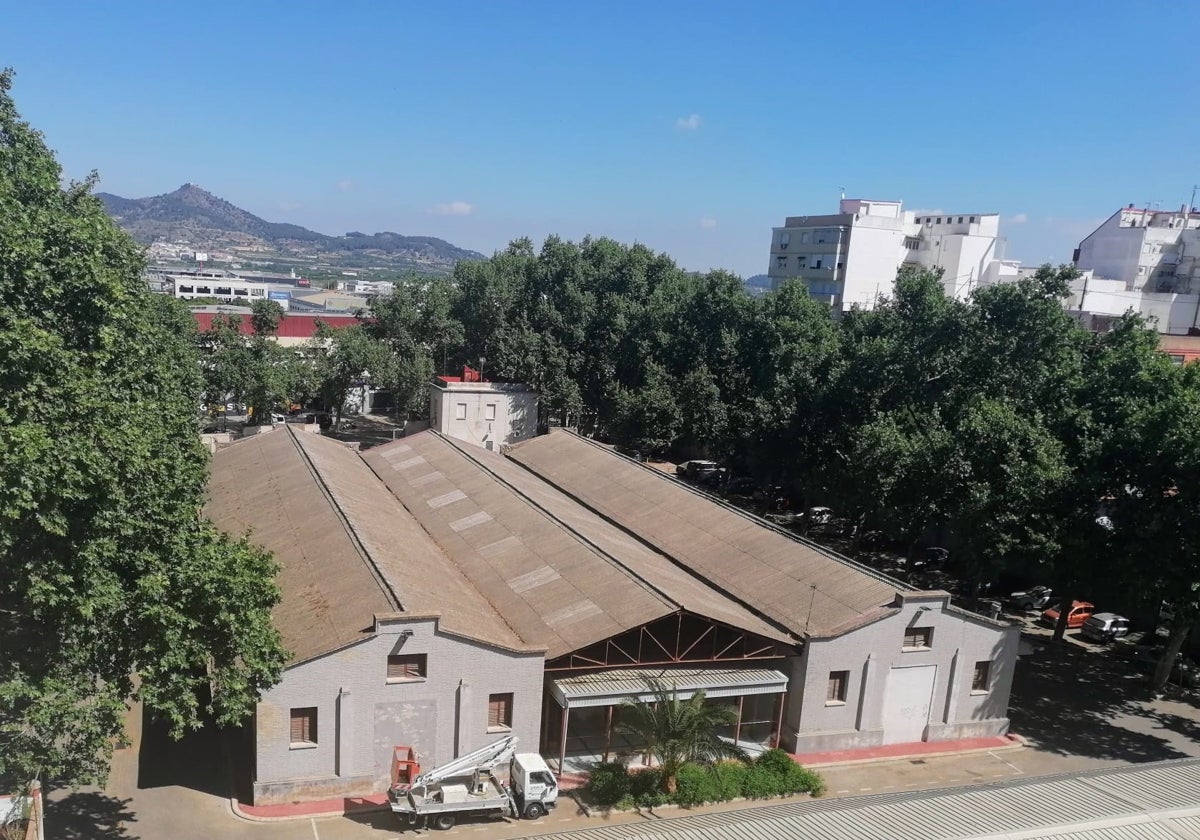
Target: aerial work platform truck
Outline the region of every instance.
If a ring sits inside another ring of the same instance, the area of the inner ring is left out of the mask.
[[[431,825],[439,829],[450,829],[461,817],[506,816],[538,819],[556,804],[558,796],[557,782],[542,757],[535,753],[516,754],[517,737],[507,737],[422,774],[414,748],[401,746],[394,747],[389,805],[403,822],[419,826]],[[509,764],[507,780],[496,775],[496,771],[503,764]]]

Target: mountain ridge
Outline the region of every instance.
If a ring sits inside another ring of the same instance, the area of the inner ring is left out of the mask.
[[[184,241],[196,246],[196,250],[215,250],[232,246],[276,250],[286,254],[333,254],[355,252],[376,252],[381,255],[449,269],[459,260],[485,259],[484,255],[431,236],[408,236],[389,231],[365,234],[356,231],[340,236],[327,235],[291,223],[269,222],[191,183],[186,183],[175,191],[155,196],[131,199],[105,192],[96,193],[109,215],[138,241],[146,245],[162,241]]]

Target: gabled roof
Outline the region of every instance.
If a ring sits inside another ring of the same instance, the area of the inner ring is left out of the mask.
[[[525,441],[509,450],[509,457],[563,492],[735,599],[800,636],[824,636],[844,632],[878,617],[880,609],[894,604],[897,593],[911,588],[857,564],[775,530],[757,518],[719,502],[658,471],[643,466],[571,432],[556,429],[549,434]]]
[[[531,650],[388,492],[354,451],[335,441],[285,427],[244,440],[214,454],[206,512],[221,529],[237,535],[251,530],[251,540],[272,551],[280,568],[278,582],[284,596],[272,615],[295,664],[363,638],[372,631],[373,615],[394,613],[437,614],[444,630],[510,649]]]
[[[558,657],[682,609],[785,644],[798,641],[783,630],[620,530],[501,455],[426,431],[364,452],[362,458],[525,640],[547,647],[548,658]]]

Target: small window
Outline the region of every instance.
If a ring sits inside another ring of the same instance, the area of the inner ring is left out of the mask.
[[[809,232],[802,232],[800,236],[800,240],[801,244],[807,244],[810,240],[810,236]]]
[[[911,627],[906,630],[904,638],[904,649],[927,649],[931,647],[933,628],[929,627]]]
[[[958,221],[957,219],[958,224],[962,224],[963,222],[963,217],[958,217]]]
[[[822,268],[822,258],[816,258],[812,267],[815,269],[819,269]]]
[[[785,255],[778,255],[776,262],[776,268],[783,269],[787,267],[787,263],[788,257]]]
[[[467,405],[464,403],[457,403],[455,417],[458,420],[465,420],[467,415]]]
[[[975,663],[972,681],[972,692],[988,692],[990,683],[990,661],[979,661]]]
[[[513,693],[508,693],[489,694],[488,725],[488,730],[507,730],[512,728],[512,721]]]
[[[387,681],[400,681],[424,679],[427,673],[427,654],[401,654],[399,655],[389,655],[387,665]]]
[[[799,269],[807,269],[807,255],[799,255],[797,259]]]
[[[1185,356],[1182,354],[1169,354],[1169,358],[1174,365],[1183,365],[1185,361]]]
[[[780,246],[781,250],[786,250],[790,243],[790,232],[783,232],[780,236]]]
[[[846,700],[849,677],[849,671],[831,671],[829,677],[826,704],[844,704]]]
[[[942,223],[942,219],[943,218],[939,217],[936,219],[936,223],[940,225]]]
[[[487,404],[485,407],[485,421],[495,421],[496,417],[496,404]]]
[[[975,216],[971,216],[970,218],[969,216],[969,222],[972,224],[976,223],[977,220]]]
[[[293,747],[300,746],[315,745],[317,741],[317,707],[307,707],[305,708],[292,708],[290,715],[290,741]]]

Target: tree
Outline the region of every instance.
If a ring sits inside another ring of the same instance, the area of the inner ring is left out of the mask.
[[[334,430],[339,429],[349,394],[353,388],[365,385],[371,381],[391,381],[393,377],[391,357],[386,346],[370,334],[364,325],[359,324],[336,330],[320,323],[311,349],[315,358],[315,374],[320,392],[327,406],[332,406],[334,413]]]
[[[664,790],[668,793],[675,793],[678,772],[685,762],[712,762],[723,758],[746,759],[746,753],[741,748],[721,739],[716,732],[719,727],[736,723],[737,713],[731,706],[706,704],[704,690],[699,690],[686,700],[680,700],[675,686],[656,685],[652,702],[629,700],[623,707],[626,713],[618,725],[621,731],[646,749],[657,759],[662,774]]]
[[[227,539],[197,514],[204,501],[205,453],[198,440],[195,409],[203,387],[191,315],[176,301],[148,292],[141,280],[141,249],[110,220],[91,191],[95,178],[61,187],[61,170],[37,132],[20,119],[10,94],[11,73],[0,76],[0,651],[0,785],[35,777],[78,783],[103,781],[114,743],[121,737],[127,703],[140,698],[149,712],[165,718],[177,736],[213,715],[219,723],[234,723],[252,712],[259,693],[278,679],[285,657],[269,617],[278,597],[269,556],[243,541]]]

